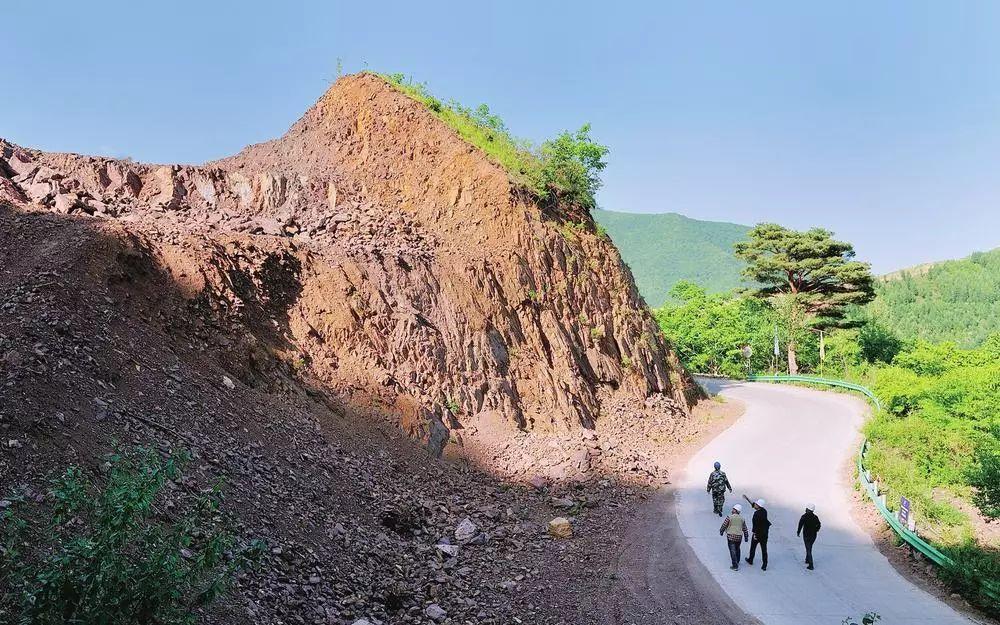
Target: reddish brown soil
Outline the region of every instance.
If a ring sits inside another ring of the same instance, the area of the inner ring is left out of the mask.
[[[350,623],[363,616],[381,622],[430,622],[424,608],[438,603],[453,623],[576,622],[550,593],[574,596],[561,584],[583,557],[600,571],[616,556],[614,527],[623,527],[651,486],[665,482],[673,450],[697,429],[687,406],[697,392],[666,348],[615,249],[595,233],[589,215],[569,207],[539,206],[483,155],[465,144],[421,107],[370,75],[343,79],[282,138],[204,167],[156,166],[23,149],[0,141],[0,475],[0,490],[44,495],[47,476],[75,462],[96,476],[111,442],[193,452],[190,480],[177,487],[191,493],[221,477],[242,539],[263,538],[270,552],[260,572],[245,575],[205,622]],[[457,558],[445,557],[434,546],[467,516],[482,530],[485,544],[463,546]],[[578,535],[568,542],[550,540],[543,525],[556,514],[571,516]],[[397,532],[391,520],[404,514],[419,521]],[[585,224],[567,238],[558,227],[568,221]],[[553,508],[554,495],[572,499],[569,510]]]

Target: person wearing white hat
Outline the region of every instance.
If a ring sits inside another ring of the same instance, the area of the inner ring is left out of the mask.
[[[758,498],[752,505],[754,512],[752,519],[751,541],[748,558],[745,561],[752,566],[755,555],[757,546],[760,546],[762,562],[762,571],[766,571],[768,563],[767,543],[768,539],[770,523],[765,505],[765,499]]]
[[[798,526],[797,535],[803,537],[806,553],[805,561],[808,570],[814,570],[814,563],[812,549],[821,526],[821,522],[815,512],[815,504],[810,503],[806,507],[806,511],[800,518]]]
[[[732,564],[730,569],[738,571],[740,559],[740,551],[742,540],[748,540],[748,531],[744,518],[741,516],[742,508],[741,504],[735,504],[732,508],[732,512],[724,520],[720,528],[720,536],[726,534]]]

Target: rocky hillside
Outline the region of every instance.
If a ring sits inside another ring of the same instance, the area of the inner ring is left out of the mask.
[[[545,615],[545,585],[531,581],[577,567],[573,548],[552,553],[543,528],[557,508],[573,510],[573,525],[616,521],[611,513],[588,519],[587,509],[617,500],[612,510],[628,511],[615,484],[658,484],[667,478],[661,460],[686,433],[693,386],[664,345],[613,245],[595,232],[590,216],[571,207],[539,206],[497,166],[412,101],[375,76],[344,77],[281,138],[204,167],[162,166],[31,150],[0,141],[0,423],[5,449],[0,459],[0,489],[44,497],[48,475],[74,462],[96,473],[112,442],[192,451],[192,475],[176,492],[194,492],[221,477],[244,538],[264,538],[271,548],[261,573],[242,578],[233,598],[211,622],[352,623],[363,616],[387,622],[509,622],[512,617],[559,622]],[[465,517],[477,528],[462,550],[444,549]]]
[[[151,166],[71,155],[44,154],[5,145],[6,193],[15,203],[41,205],[57,213],[102,216],[195,239],[185,253],[159,257],[165,271],[185,275],[187,292],[222,311],[222,319],[242,325],[256,318],[255,342],[228,346],[233,362],[249,361],[254,349],[268,349],[307,370],[318,382],[350,401],[387,403],[405,428],[440,451],[451,435],[486,412],[496,412],[522,428],[593,426],[605,402],[629,398],[640,403],[662,393],[683,404],[684,384],[660,338],[613,246],[595,235],[589,215],[562,208],[542,209],[511,184],[506,173],[451,133],[421,107],[369,74],[341,80],[280,139],[248,148],[235,157],[201,167]],[[244,367],[234,373],[249,384],[255,372]],[[583,222],[585,229],[560,230],[560,224]],[[236,273],[251,277],[250,283],[232,279]]]

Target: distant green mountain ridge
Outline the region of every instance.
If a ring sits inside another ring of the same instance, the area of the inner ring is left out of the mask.
[[[594,219],[605,228],[633,273],[640,292],[651,307],[660,307],[669,297],[668,292],[679,280],[688,280],[712,292],[724,292],[743,285],[740,274],[744,264],[733,255],[733,244],[744,239],[750,227],[738,224],[697,220],[674,213],[629,213],[597,209],[592,211]]]
[[[919,338],[931,341],[952,341],[963,347],[975,347],[993,332],[1000,332],[1000,247],[991,251],[976,253],[964,259],[930,263],[888,274],[876,283],[877,298],[869,305],[869,310],[903,338]]]

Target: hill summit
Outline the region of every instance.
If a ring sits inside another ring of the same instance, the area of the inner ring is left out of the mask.
[[[198,167],[140,165],[108,159],[41,153],[4,144],[4,190],[13,204],[41,206],[57,213],[108,218],[134,229],[171,231],[142,251],[169,273],[186,274],[188,291],[222,309],[222,320],[252,322],[254,303],[260,307],[260,331],[230,349],[234,361],[244,360],[255,348],[264,348],[290,361],[303,361],[310,373],[346,397],[377,398],[394,408],[405,428],[440,448],[463,419],[494,410],[520,427],[595,425],[605,395],[641,402],[658,393],[683,402],[683,385],[670,382],[672,361],[613,246],[596,235],[587,212],[539,207],[512,183],[505,171],[454,135],[422,107],[374,76],[366,74],[342,79],[280,139],[250,147],[234,157]],[[179,253],[164,254],[156,248],[188,236],[196,238]],[[257,373],[243,366],[233,373],[250,384]],[[198,271],[170,266],[177,261]],[[583,227],[560,230],[568,222]]]
[[[234,596],[209,622],[353,622],[363,616],[390,623],[431,608],[457,622],[532,621],[551,598],[508,590],[548,569],[554,578],[565,574],[539,528],[552,519],[548,500],[600,502],[633,497],[621,484],[659,484],[665,480],[669,444],[685,438],[695,386],[669,351],[617,252],[583,209],[539,201],[484,154],[468,144],[424,107],[375,75],[343,77],[280,138],[202,166],[157,165],[28,149],[0,140],[0,411],[6,452],[0,456],[0,486],[42,502],[51,474],[75,463],[96,475],[114,443],[191,452],[191,469],[168,495],[172,501],[224,481],[227,513],[239,518],[239,540],[263,539],[269,547],[260,572],[240,578]],[[465,540],[459,573],[435,543],[460,524]]]
[[[733,244],[746,238],[750,227],[733,223],[696,220],[676,213],[632,213],[603,210],[593,212],[595,221],[605,228],[634,273],[639,290],[650,306],[659,307],[668,299],[670,289],[678,282],[684,280],[693,282],[711,292],[724,292],[745,285],[741,276],[743,265],[734,255]]]
[[[1000,249],[976,253],[964,259],[928,263],[886,274],[876,285],[876,299],[867,307],[870,312],[902,336],[919,338],[930,341],[950,341],[968,349],[979,345],[989,336],[1000,331]]]

